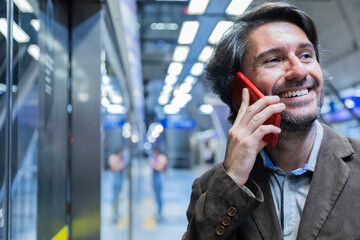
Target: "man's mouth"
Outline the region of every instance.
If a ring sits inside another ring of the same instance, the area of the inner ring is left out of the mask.
[[[280,98],[285,98],[298,97],[306,95],[310,92],[309,91],[308,89],[302,89],[304,90],[292,91],[284,92],[280,94],[279,93]]]

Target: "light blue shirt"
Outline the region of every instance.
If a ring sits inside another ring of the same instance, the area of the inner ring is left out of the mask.
[[[286,240],[295,240],[297,236],[298,230],[303,209],[310,186],[312,175],[314,171],[317,157],[323,135],[323,128],[320,123],[316,121],[317,130],[312,150],[308,161],[303,168],[286,173],[284,173],[282,169],[274,165],[263,148],[260,153],[269,177],[269,181],[277,215],[283,234],[283,238]]]

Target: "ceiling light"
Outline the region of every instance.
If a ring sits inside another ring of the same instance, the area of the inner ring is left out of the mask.
[[[36,31],[39,31],[40,29],[40,21],[37,19],[32,19],[30,22],[33,27]]]
[[[40,51],[39,47],[35,44],[30,44],[27,50],[27,51],[34,59],[38,61],[40,56]]]
[[[170,63],[168,70],[168,74],[171,75],[177,76],[181,73],[183,66],[183,64],[181,63],[171,62],[173,63]]]
[[[253,0],[232,0],[228,6],[225,11],[227,15],[239,15],[243,13],[248,7],[252,1]]]
[[[198,58],[199,61],[202,62],[207,63],[211,56],[213,52],[213,47],[209,46],[205,46],[200,54]]]
[[[194,85],[196,83],[197,79],[194,77],[190,75],[189,75],[185,78],[184,82],[187,83]]]
[[[170,85],[174,85],[175,84],[177,80],[177,76],[173,75],[167,75],[165,78],[165,83]]]
[[[134,143],[140,142],[138,141],[140,140],[138,135],[137,134],[133,134],[131,137],[131,141]]]
[[[160,133],[163,132],[164,128],[163,128],[162,124],[157,124],[154,129],[158,132]]]
[[[126,113],[126,108],[124,106],[115,104],[110,104],[106,106],[107,112],[113,114],[122,114]]]
[[[200,15],[204,14],[205,11],[209,2],[209,0],[190,0],[189,7],[188,5],[187,13],[190,15]]]
[[[151,149],[151,145],[152,146],[150,142],[145,142],[144,145],[144,149],[149,150]]]
[[[184,62],[187,58],[188,54],[190,50],[190,47],[188,46],[177,46],[174,51],[173,60],[173,61],[178,62]]]
[[[14,2],[21,12],[26,13],[33,13],[34,11],[33,7],[30,4],[27,0],[14,0]]]
[[[167,95],[160,95],[158,99],[158,103],[161,105],[163,105],[167,104],[169,100],[169,96]]]
[[[195,76],[199,76],[203,73],[204,69],[204,65],[205,64],[201,63],[197,62],[199,63],[195,63],[192,68],[191,67],[190,73]]]
[[[181,92],[188,93],[191,91],[192,87],[193,86],[189,83],[184,82],[184,83],[181,84],[179,89],[180,89]]]
[[[199,109],[201,113],[206,114],[211,114],[213,112],[213,108],[212,105],[208,104],[204,104],[200,106]]]
[[[214,44],[216,44],[221,38],[228,28],[233,25],[233,22],[229,21],[219,21],[215,27],[209,38],[209,43]]]
[[[30,39],[30,38],[14,21],[13,23],[13,36],[16,41],[20,43],[28,42]],[[0,21],[0,31],[7,39],[7,21],[5,18],[1,18]]]
[[[199,27],[199,22],[197,21],[185,21],[182,26],[178,40],[178,43],[181,44],[190,44],[193,42],[196,35],[197,31]]]
[[[173,105],[165,105],[163,109],[166,114],[175,114],[179,112],[180,110],[177,106]]]

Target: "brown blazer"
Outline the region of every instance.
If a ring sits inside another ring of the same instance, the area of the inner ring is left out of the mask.
[[[276,240],[282,239],[282,231],[275,210],[269,182],[260,156],[258,156],[249,180],[246,185],[256,196],[252,197],[236,184],[225,172],[222,164],[217,165],[197,179],[193,183],[191,199],[187,213],[187,217],[189,222],[187,230],[182,239],[189,240],[233,239],[242,240],[272,239]],[[360,140],[342,137],[324,124],[324,134],[315,169],[301,219],[297,239],[306,240],[314,239],[339,240],[349,240],[360,239]]]

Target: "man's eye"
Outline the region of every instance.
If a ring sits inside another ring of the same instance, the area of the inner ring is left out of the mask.
[[[308,61],[306,60],[309,60],[313,59],[313,54],[311,53],[304,53],[300,55],[300,59]]]
[[[280,58],[274,57],[269,59],[268,59],[263,63],[268,64],[276,64],[280,62],[282,60]]]

